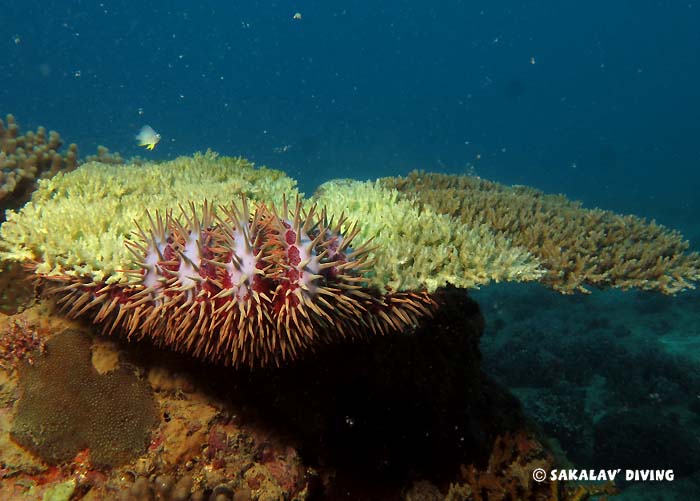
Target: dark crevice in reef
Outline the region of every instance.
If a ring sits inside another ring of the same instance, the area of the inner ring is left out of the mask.
[[[233,399],[273,426],[292,435],[307,464],[329,467],[337,473],[333,486],[336,493],[323,493],[327,497],[354,495],[361,499],[360,484],[376,493],[384,488],[387,494],[412,478],[430,478],[439,485],[454,479],[460,464],[472,464],[485,469],[496,437],[509,431],[522,430],[524,420],[519,402],[481,372],[479,346],[484,323],[479,306],[462,290],[450,288],[440,291],[441,307],[434,317],[414,332],[324,347],[300,362],[286,368],[224,375],[220,379]]]

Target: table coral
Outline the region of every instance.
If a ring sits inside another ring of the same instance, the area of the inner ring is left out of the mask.
[[[164,214],[192,201],[199,204],[208,199],[213,207],[228,203],[242,193],[250,200],[261,200],[281,206],[284,194],[293,200],[297,195],[296,182],[280,171],[255,166],[244,159],[222,157],[208,152],[161,163],[139,163],[120,165],[93,162],[84,164],[72,172],[41,180],[30,202],[18,211],[8,211],[7,220],[0,230],[0,259],[38,264],[37,273],[44,275],[87,277],[96,282],[105,281],[112,283],[129,281],[123,271],[133,259],[125,243],[137,226],[148,227],[148,212]]]
[[[2,230],[5,258],[28,262],[38,276],[52,284],[47,290],[61,299],[71,317],[88,315],[110,332],[117,330],[213,362],[252,366],[275,365],[297,358],[320,343],[372,333],[380,334],[412,328],[436,306],[426,291],[389,291],[369,283],[373,270],[367,262],[368,245],[353,239],[360,230],[312,205],[305,207],[300,197],[291,207],[286,200],[298,197],[294,181],[278,171],[254,167],[243,159],[220,158],[209,153],[165,163],[123,166],[88,163],[74,172],[42,182],[31,202],[18,213],[10,212]],[[192,199],[207,200],[200,208],[191,201],[185,210],[180,204]]]
[[[415,171],[405,177],[380,179],[380,185],[388,189],[394,189],[424,209],[450,216],[463,223],[475,226],[485,225],[497,234],[532,253],[546,270],[540,281],[563,293],[588,292],[590,287],[655,290],[668,295],[694,287],[692,283],[700,280],[700,254],[687,252],[689,245],[679,232],[632,215],[620,215],[600,209],[585,209],[581,203],[568,200],[562,195],[550,195],[526,186],[510,187],[476,177],[440,174]]]
[[[514,244],[507,238],[495,232],[485,224],[458,220],[427,207],[422,207],[397,191],[383,187],[379,182],[346,180],[339,180],[322,183],[315,195],[315,201],[332,213],[345,214],[349,220],[361,220],[360,238],[373,238],[374,248],[371,254],[374,264],[373,282],[380,287],[388,285],[398,290],[425,289],[432,291],[448,283],[459,287],[472,288],[492,282],[537,280],[542,274],[538,259],[525,248]]]
[[[0,259],[25,263],[64,304],[70,317],[88,316],[105,327],[207,360],[238,366],[280,365],[331,340],[412,329],[437,307],[430,294],[447,283],[467,289],[492,282],[538,280],[562,292],[587,291],[586,286],[653,289],[670,294],[690,287],[700,276],[700,256],[686,253],[687,245],[677,233],[635,217],[582,208],[579,204],[525,187],[509,188],[475,178],[420,173],[370,182],[339,180],[322,184],[313,200],[305,200],[296,188],[296,182],[282,172],[254,166],[242,158],[225,158],[209,152],[167,162],[120,165],[93,162],[41,182],[31,201],[18,212],[10,211],[0,230]]]

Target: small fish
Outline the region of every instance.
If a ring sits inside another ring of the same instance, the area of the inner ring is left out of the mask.
[[[144,147],[149,150],[153,150],[160,140],[161,139],[161,135],[148,125],[146,125],[141,128],[139,132],[135,137],[138,142],[138,145]]]

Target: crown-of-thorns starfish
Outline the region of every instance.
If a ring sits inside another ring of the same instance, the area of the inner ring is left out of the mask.
[[[246,198],[221,208],[217,214],[206,201],[199,213],[192,202],[176,217],[171,213],[148,215],[149,227],[138,226],[133,239],[126,242],[135,257],[135,267],[128,271],[132,278],[128,284],[103,284],[68,276],[45,277],[54,283],[50,291],[62,295],[60,301],[72,318],[89,314],[109,332],[120,330],[137,339],[147,337],[156,343],[206,360],[233,365],[264,366],[294,359],[318,343],[331,341],[337,337],[353,337],[366,333],[383,334],[406,329],[433,312],[436,303],[427,292],[382,292],[368,286],[364,277],[372,269],[368,260],[369,245],[350,246],[359,232],[356,224],[343,234],[347,222],[342,215],[335,223],[314,207],[305,213],[299,200],[291,209],[285,200],[281,213],[258,202],[251,211]]]

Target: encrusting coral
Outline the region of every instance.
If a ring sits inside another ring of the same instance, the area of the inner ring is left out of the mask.
[[[135,376],[134,369],[125,365],[101,375],[93,366],[91,348],[91,337],[80,331],[66,330],[48,340],[44,349],[31,363],[26,362],[19,365],[19,400],[16,407],[12,430],[13,439],[52,465],[72,460],[81,451],[88,448],[91,462],[96,465],[111,466],[125,463],[144,453],[152,430],[158,425],[158,414],[152,390],[144,379]]]
[[[41,177],[50,177],[61,171],[69,171],[75,169],[78,163],[76,144],[71,144],[65,154],[57,153],[63,143],[59,134],[53,130],[48,133],[44,127],[39,127],[36,132],[30,131],[24,134],[20,134],[19,127],[13,115],[7,114],[5,123],[0,119],[0,200],[10,196],[20,199],[24,198],[23,191],[30,190],[35,180]]]
[[[700,280],[700,254],[687,252],[689,246],[680,233],[632,215],[625,216],[599,209],[586,209],[578,202],[571,201],[560,195],[549,195],[525,186],[510,187],[471,176],[459,176],[415,171],[405,177],[383,178],[378,183],[387,189],[395,189],[422,209],[453,217],[463,223],[473,226],[485,225],[495,233],[510,240],[536,257],[546,271],[540,281],[563,293],[589,292],[588,287],[617,287],[623,289],[635,288],[673,294],[694,287],[693,282]]]

